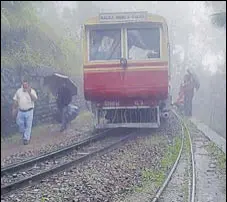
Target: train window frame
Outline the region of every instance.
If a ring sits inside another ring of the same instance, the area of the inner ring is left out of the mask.
[[[87,41],[87,58],[88,62],[97,63],[104,62],[106,63],[111,62],[111,63],[115,62],[119,62],[120,58],[122,57],[123,57],[123,53],[124,45],[123,39],[124,35],[123,30],[120,26],[119,24],[118,26],[102,27],[104,26],[87,27],[86,35]],[[121,45],[120,49],[121,53],[120,52],[120,57],[119,59],[102,60],[91,60],[90,57],[90,35],[91,31],[95,31],[96,30],[120,30],[120,47]]]
[[[133,26],[127,26],[125,32],[125,39],[126,47],[125,45],[126,51],[126,59],[129,61],[133,61],[137,62],[142,61],[153,61],[162,60],[163,56],[163,34],[162,25],[160,24],[156,24],[152,25],[150,22],[148,26],[144,25],[146,24],[142,25],[144,24],[139,24],[138,26],[134,25],[135,26],[131,25]],[[133,29],[151,29],[153,28],[159,28],[160,38],[159,42],[160,41],[159,45],[160,49],[160,56],[156,58],[151,58],[135,59],[131,59],[129,58],[128,41],[128,30]]]

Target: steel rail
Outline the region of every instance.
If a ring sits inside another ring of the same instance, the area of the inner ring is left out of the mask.
[[[184,129],[182,125],[181,130],[182,130],[181,143],[180,152],[179,150],[178,156],[173,166],[166,179],[162,185],[158,190],[156,193],[157,194],[153,197],[152,202],[157,202],[160,196],[163,192],[170,180],[179,162],[179,160],[181,156],[183,148],[184,140]],[[172,112],[177,116],[177,119],[178,117],[175,111]]]
[[[9,193],[16,190],[40,181],[44,178],[51,175],[64,170],[71,167],[72,166],[82,162],[93,156],[97,154],[101,154],[101,153],[109,151],[109,150],[115,148],[117,145],[117,147],[122,144],[130,138],[134,137],[135,136],[130,134],[128,135],[127,133],[127,136],[122,138],[119,139],[121,140],[116,141],[113,143],[105,147],[90,153],[86,154],[83,156],[75,159],[71,161],[58,166],[47,170],[29,177],[23,179],[19,181],[1,187],[1,196]]]
[[[190,202],[194,202],[195,200],[195,174],[194,157],[192,145],[191,136],[186,124],[185,123],[183,119],[177,114],[175,110],[171,110],[174,114],[180,121],[182,123],[181,126],[182,133],[181,140],[181,147],[176,160],[172,168],[167,177],[162,185],[157,191],[155,195],[151,200],[153,202],[157,202],[163,192],[170,181],[172,176],[178,165],[183,149],[185,135],[185,131],[186,132],[189,138],[190,150],[191,159],[192,171],[192,187],[191,196],[189,200]]]
[[[185,127],[187,135],[188,134],[190,145],[191,160],[192,168],[192,183],[191,200],[189,201],[194,202],[195,200],[195,196],[196,180],[195,164],[194,155],[193,148],[192,144],[191,135],[189,130],[186,124],[185,123],[184,121],[183,123]]]
[[[37,157],[31,158],[18,163],[12,164],[8,166],[4,167],[1,168],[1,176],[3,176],[7,174],[15,172],[19,170],[30,166],[37,163],[60,155],[71,150],[76,149],[82,146],[84,146],[88,144],[92,141],[96,141],[103,137],[104,136],[110,131],[112,131],[112,129],[111,129],[104,131],[96,135],[83,140],[71,145],[58,150],[41,155]]]

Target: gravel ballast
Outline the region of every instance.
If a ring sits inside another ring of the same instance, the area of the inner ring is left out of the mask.
[[[172,121],[166,125],[168,125],[173,127],[162,128],[158,130],[140,130],[138,133],[139,137],[134,140],[132,140],[108,153],[91,159],[77,166],[55,175],[49,177],[43,180],[41,184],[34,185],[21,190],[16,191],[16,192],[4,197],[4,201],[21,201],[25,202],[36,201],[52,201],[56,202],[69,201],[79,201],[83,202],[90,201],[116,201],[124,198],[142,183],[142,172],[146,169],[157,169],[160,167],[159,163],[163,156],[167,147],[172,141],[174,136],[179,135],[180,131],[179,127],[176,126],[176,122]]]

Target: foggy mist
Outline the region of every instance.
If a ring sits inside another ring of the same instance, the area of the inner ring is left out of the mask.
[[[1,1],[1,163],[1,201],[113,201],[117,202],[136,201],[160,201],[164,202],[175,201],[224,201],[226,197],[226,23],[226,1],[6,1]]]
[[[213,2],[199,1],[187,1],[183,2],[179,1],[147,1],[134,1],[130,2],[122,1],[94,1],[82,2],[76,1],[72,2],[68,1],[61,1],[57,2],[33,2],[38,14],[39,18],[50,26],[51,30],[47,34],[62,43],[61,37],[64,37],[64,43],[61,48],[66,49],[63,53],[68,53],[67,58],[67,71],[74,68],[75,62],[79,67],[77,73],[82,74],[81,32],[81,26],[89,17],[97,15],[101,12],[117,12],[140,11],[145,11],[165,17],[168,25],[170,46],[171,88],[174,101],[179,91],[179,87],[187,68],[192,68],[200,79],[201,87],[198,92],[195,92],[193,113],[218,131],[225,134],[225,123],[226,117],[225,110],[226,106],[225,102],[226,64],[226,28],[218,27],[214,26],[211,22],[211,15],[216,12],[221,11],[226,11],[226,1]],[[59,59],[55,66],[64,67],[65,62]],[[56,59],[48,59],[45,63],[49,63]]]

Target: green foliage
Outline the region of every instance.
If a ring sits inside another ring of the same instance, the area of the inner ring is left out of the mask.
[[[216,13],[211,16],[211,19],[212,23],[218,27],[225,27],[226,29],[226,12],[219,12],[221,13]]]
[[[164,172],[160,171],[154,171],[146,169],[146,170],[143,171],[142,174],[143,181],[155,181],[157,186],[160,186],[163,181],[163,180],[165,177]]]
[[[42,197],[41,200],[41,202],[49,201],[48,200],[48,198],[46,197]]]
[[[74,37],[70,37],[65,34],[69,31],[75,32],[78,27],[68,27],[66,23],[59,17],[56,10],[56,6],[54,2],[36,2],[10,1],[8,2],[1,2],[2,9],[1,10],[1,24],[2,28],[1,33],[1,65],[7,65],[14,66],[19,64],[24,65],[38,66],[42,65],[46,66],[50,66],[63,71],[67,73],[76,75],[82,73],[82,56],[80,42],[78,38]],[[64,16],[68,20],[71,16],[71,21],[76,21],[76,19],[72,19],[73,15]],[[65,30],[66,27],[72,30]]]
[[[176,137],[174,140],[172,145],[168,146],[168,147],[163,158],[161,160],[160,165],[160,169],[158,170],[148,169],[144,169],[141,174],[142,174],[142,186],[140,187],[136,187],[135,190],[137,192],[144,192],[146,189],[147,185],[152,183],[156,188],[160,186],[163,183],[167,173],[173,165],[176,160],[180,150],[181,143],[181,139],[180,137]]]
[[[35,8],[33,7],[32,6],[31,2],[21,1],[11,1],[13,2],[8,1],[4,2],[1,2],[2,9],[1,10],[1,18],[5,19],[5,21],[9,23],[11,29],[23,28],[27,28],[29,26],[35,24],[33,23],[37,23],[38,19],[36,15]]]
[[[223,153],[215,144],[216,143],[210,142],[206,147],[206,148],[217,161],[218,168],[222,170],[226,171],[226,154]]]
[[[174,162],[176,161],[178,154],[180,150],[181,142],[181,138],[178,137],[174,139],[174,144],[168,147],[168,148],[164,157],[161,162],[161,166],[166,169],[170,169],[173,163]]]

